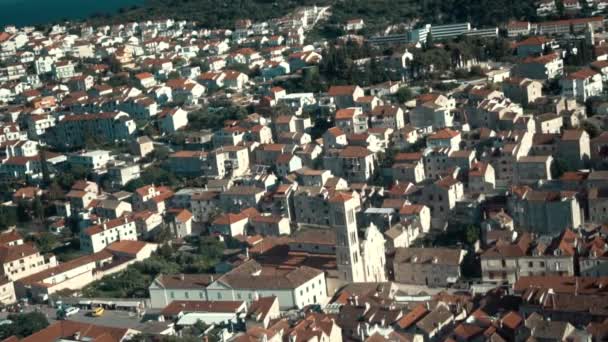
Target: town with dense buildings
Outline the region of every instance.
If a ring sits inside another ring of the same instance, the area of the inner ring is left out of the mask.
[[[332,6],[307,6],[263,22],[238,18],[231,27],[207,28],[203,23],[168,18],[107,25],[79,21],[32,27],[7,26],[0,29],[0,336],[6,342],[85,341],[203,341],[268,342],[409,341],[413,342],[608,341],[608,88],[608,36],[605,0],[537,0],[535,21],[513,20],[490,27],[469,23],[409,23],[370,33],[365,19],[354,17],[336,26],[339,36],[328,39],[319,33],[332,15]]]

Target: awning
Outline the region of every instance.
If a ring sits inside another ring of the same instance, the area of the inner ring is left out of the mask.
[[[129,301],[118,301],[114,302],[114,304],[119,307],[133,307],[135,308],[140,306],[141,304],[141,302]]]
[[[109,305],[113,305],[116,304],[112,301],[106,300],[93,300],[92,303],[94,304]]]

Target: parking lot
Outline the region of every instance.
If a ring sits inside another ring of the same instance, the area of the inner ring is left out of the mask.
[[[141,322],[141,318],[137,317],[136,313],[119,310],[105,310],[103,316],[99,317],[93,317],[89,315],[89,310],[85,310],[81,309],[78,313],[69,316],[67,319],[85,323],[92,323],[109,327],[126,328],[136,326]],[[57,320],[56,309],[50,307],[45,305],[30,305],[24,308],[24,312],[40,311],[45,314],[50,323],[52,323]],[[7,312],[0,312],[0,320],[5,318],[11,313]]]
[[[91,317],[88,310],[81,310],[77,313],[69,316],[68,319],[71,320],[86,323],[92,323],[110,327],[127,328],[137,326],[142,319],[132,312],[116,310],[105,310],[103,316],[99,317]]]

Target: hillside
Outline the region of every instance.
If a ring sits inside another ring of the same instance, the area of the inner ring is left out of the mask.
[[[332,5],[333,16],[327,25],[331,27],[353,18],[361,18],[365,20],[370,30],[375,31],[391,24],[407,22],[414,18],[420,18],[422,22],[435,23],[445,23],[469,21],[476,26],[485,26],[494,25],[513,19],[531,19],[535,13],[534,0],[523,0],[515,2],[508,0],[315,0],[146,0],[145,7],[130,9],[111,19],[114,20],[134,20],[163,17],[197,20],[206,27],[231,27],[236,19],[248,18],[254,20],[262,20],[283,15],[299,6],[320,5]]]

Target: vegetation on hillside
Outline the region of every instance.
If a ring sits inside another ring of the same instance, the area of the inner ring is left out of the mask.
[[[469,21],[476,26],[493,26],[511,19],[533,19],[536,14],[534,0],[525,0],[514,2],[506,0],[341,0],[174,0],[146,0],[144,7],[135,7],[121,11],[120,15],[114,16],[111,21],[137,20],[155,18],[171,18],[195,20],[205,27],[232,27],[237,19],[266,20],[284,15],[298,7],[316,5],[321,6],[332,5],[332,19],[322,28],[330,37],[347,19],[362,18],[367,23],[368,29],[373,31],[383,29],[388,25],[402,23],[417,19],[426,23],[448,23]]]

